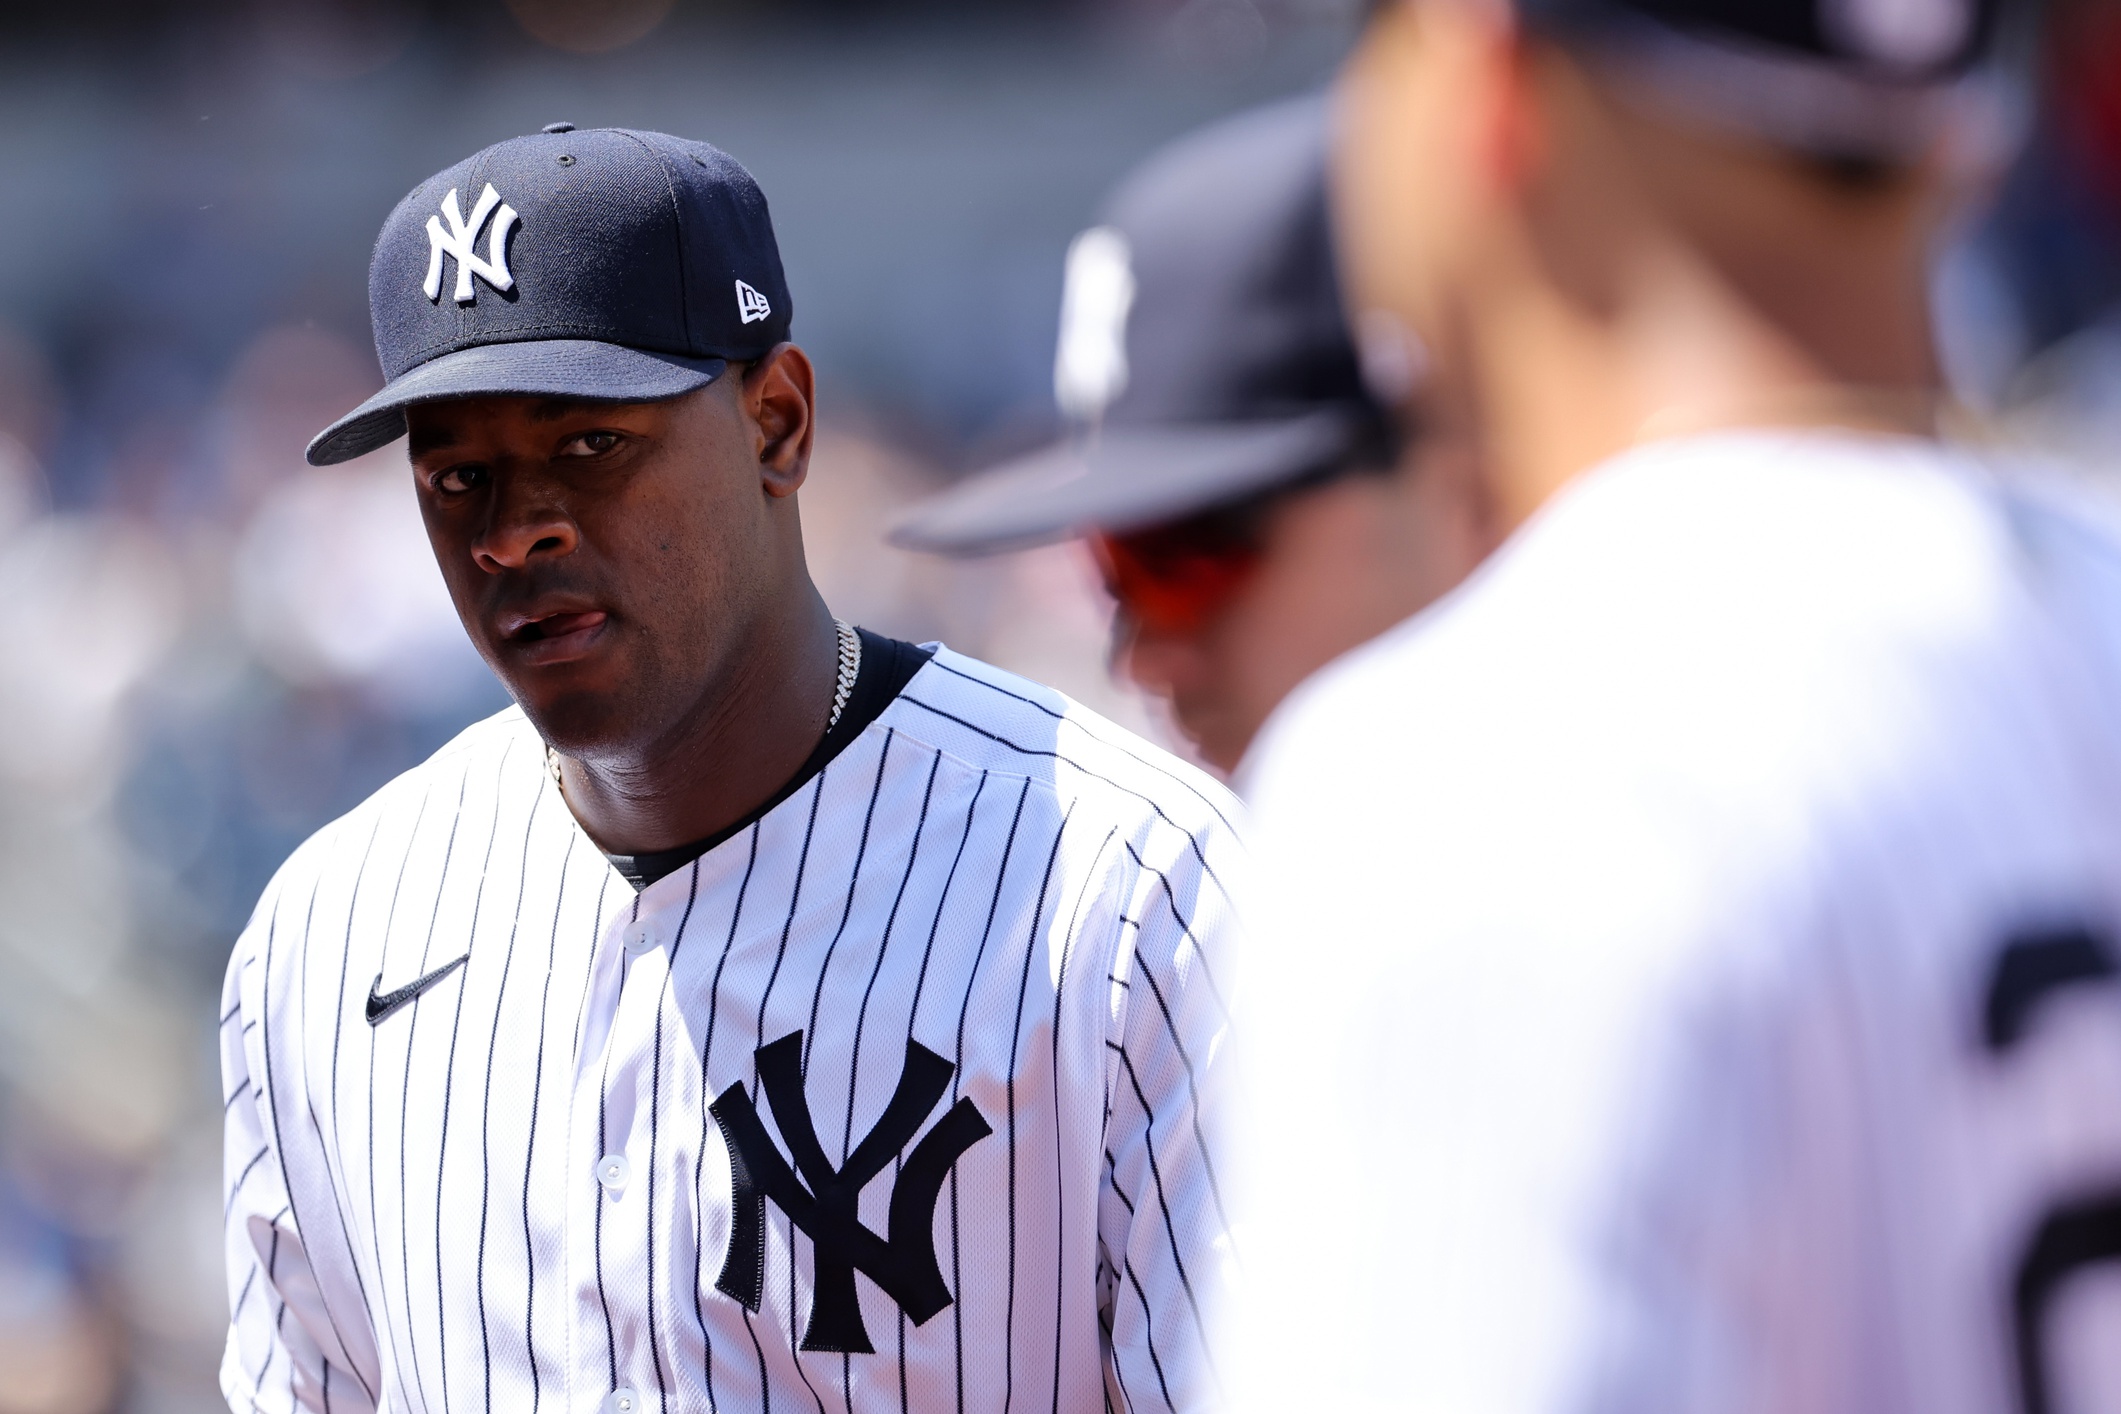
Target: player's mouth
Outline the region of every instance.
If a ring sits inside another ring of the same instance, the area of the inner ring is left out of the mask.
[[[591,652],[608,622],[608,614],[599,610],[569,610],[535,614],[512,615],[503,621],[503,638],[519,661],[531,666],[548,666],[577,660]]]

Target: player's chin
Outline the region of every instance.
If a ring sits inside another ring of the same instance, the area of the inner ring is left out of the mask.
[[[639,735],[638,704],[630,701],[627,693],[603,685],[565,684],[546,681],[523,686],[510,682],[511,693],[543,740],[565,755],[577,758],[597,758],[632,744]]]
[[[489,658],[513,698],[547,741],[569,755],[594,754],[598,746],[630,737],[638,695],[628,687],[636,679],[626,671],[616,650],[580,655],[557,662],[539,661],[532,655],[510,654],[504,649]]]

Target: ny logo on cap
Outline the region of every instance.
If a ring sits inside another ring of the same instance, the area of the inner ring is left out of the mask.
[[[740,279],[735,281],[735,287],[741,324],[748,324],[766,319],[771,314],[771,307],[765,296]]]
[[[518,221],[518,213],[501,199],[491,182],[486,185],[468,220],[461,214],[457,189],[451,187],[441,204],[441,217],[429,216],[426,228],[430,241],[430,258],[422,290],[430,301],[439,301],[445,252],[457,262],[454,300],[461,305],[474,302],[473,275],[483,279],[497,292],[507,293],[515,284],[507,266],[505,246],[509,233]],[[476,236],[491,216],[487,259],[481,260],[475,252]]]
[[[1125,389],[1130,377],[1125,334],[1136,291],[1129,245],[1123,234],[1112,227],[1097,227],[1080,233],[1070,245],[1065,261],[1060,330],[1054,373],[1055,398],[1064,414],[1083,421],[1096,421]]]

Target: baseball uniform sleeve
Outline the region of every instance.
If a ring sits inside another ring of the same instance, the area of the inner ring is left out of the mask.
[[[1106,1185],[1101,1204],[1100,1245],[1103,1316],[1109,1335],[1108,1388],[1114,1408],[1139,1411],[1204,1409],[1218,1403],[1217,1376],[1206,1333],[1212,1294],[1221,1287],[1231,1245],[1215,1163],[1217,1060],[1227,1027],[1224,964],[1234,945],[1235,911],[1223,884],[1240,868],[1235,840],[1220,826],[1130,849],[1135,874],[1112,977],[1115,1021],[1107,1055]]]
[[[231,958],[221,1006],[220,1043],[224,1090],[224,1244],[232,1319],[221,1368],[222,1393],[236,1414],[279,1414],[313,1410],[344,1414],[376,1407],[341,1354],[329,1360],[324,1351],[342,1348],[326,1311],[289,1192],[274,1114],[260,968],[271,937],[272,893],[268,896]]]

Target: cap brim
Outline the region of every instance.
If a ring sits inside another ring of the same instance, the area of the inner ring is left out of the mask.
[[[722,358],[687,358],[587,340],[556,340],[487,344],[446,354],[410,369],[318,435],[307,447],[307,460],[318,467],[347,461],[388,444],[406,432],[404,409],[414,403],[478,396],[538,396],[626,402],[655,401],[688,393],[714,381],[728,366]]]
[[[1123,533],[1198,513],[1324,469],[1357,450],[1363,422],[1353,414],[1329,410],[1287,420],[1148,429],[1106,429],[1092,437],[1047,449],[977,475],[911,509],[892,526],[889,539],[900,547],[952,554],[977,554],[1029,547],[1092,530]]]

